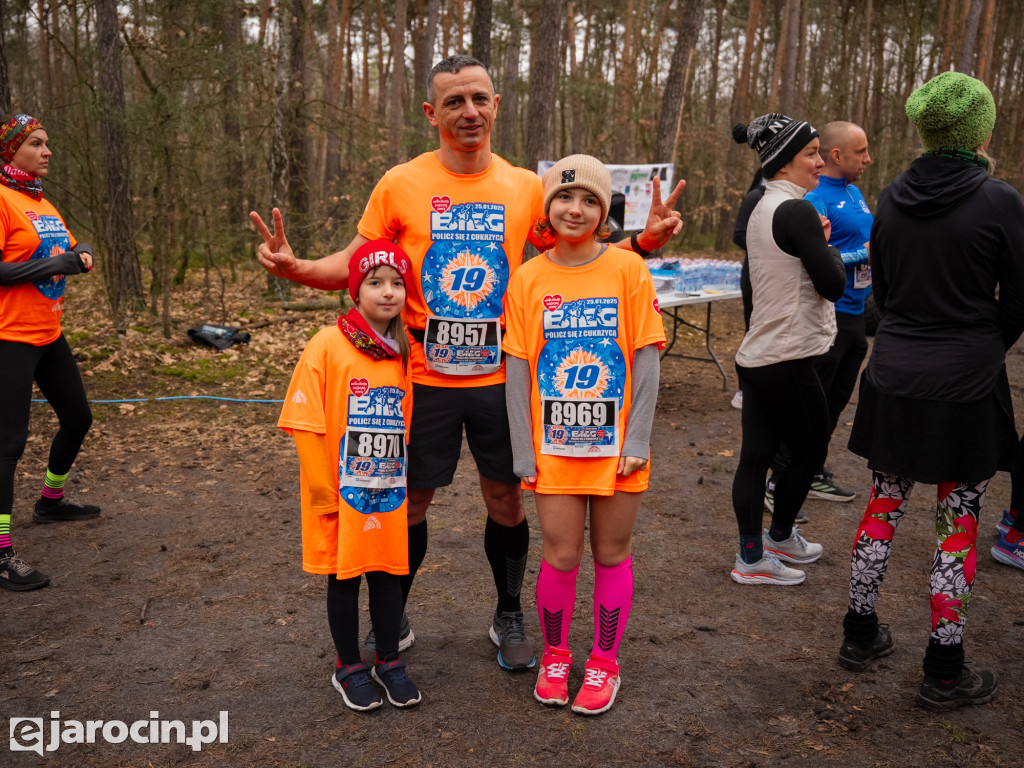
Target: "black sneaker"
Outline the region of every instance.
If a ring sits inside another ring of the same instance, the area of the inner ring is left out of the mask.
[[[102,511],[98,506],[86,504],[79,504],[72,502],[66,498],[62,498],[56,505],[45,505],[41,499],[36,500],[32,518],[34,523],[44,524],[67,521],[77,521],[90,519],[98,517]]]
[[[412,647],[415,641],[415,637],[411,629],[410,623],[407,614],[403,611],[400,629],[398,651],[403,652]],[[376,650],[375,631],[371,628],[364,641],[364,647],[371,653],[376,654]]]
[[[856,495],[854,491],[842,487],[838,485],[830,471],[826,470],[817,474],[813,477],[808,496],[832,501],[843,502],[848,502],[854,499]]]
[[[524,615],[522,611],[507,612],[496,612],[492,624],[489,630],[489,635],[493,643],[498,646],[498,663],[502,668],[513,671],[531,669],[536,664],[536,658],[526,636]]]
[[[10,550],[9,554],[0,558],[0,586],[14,591],[27,591],[44,587],[50,583],[50,577],[31,567],[18,556],[14,550]]]
[[[387,697],[391,704],[397,707],[411,707],[420,703],[422,696],[418,689],[408,676],[405,669],[405,663],[399,659],[388,662],[378,661],[373,665],[372,676],[385,690]]]
[[[370,674],[365,663],[361,662],[357,664],[345,665],[337,669],[331,678],[334,688],[341,694],[346,705],[350,708],[357,711],[368,711],[382,706],[383,701],[376,687],[371,679]]]
[[[998,681],[994,672],[987,670],[975,670],[964,665],[957,680],[947,686],[937,678],[926,676],[920,686],[917,697],[918,703],[925,708],[936,710],[948,710],[970,705],[984,704],[991,700],[998,688]]]
[[[862,643],[845,639],[839,652],[838,662],[840,666],[850,670],[859,671],[866,670],[873,660],[890,655],[894,648],[894,643],[891,633],[887,624],[880,624],[876,635],[870,642]]]

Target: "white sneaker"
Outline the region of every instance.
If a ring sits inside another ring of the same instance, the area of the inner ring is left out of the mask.
[[[782,541],[775,541],[770,535],[766,528],[763,534],[763,548],[766,553],[771,553],[781,560],[794,563],[803,564],[811,563],[820,558],[823,552],[822,545],[809,542],[798,533],[798,528],[794,526],[789,537]]]
[[[731,407],[736,408],[734,409],[742,410],[743,404],[743,394],[741,390],[738,390],[735,394],[731,401]]]
[[[760,583],[784,585],[797,585],[805,581],[805,573],[800,570],[787,567],[772,553],[765,551],[761,560],[754,563],[748,564],[742,561],[741,557],[737,554],[735,566],[731,573],[732,580],[742,584],[751,584]]]

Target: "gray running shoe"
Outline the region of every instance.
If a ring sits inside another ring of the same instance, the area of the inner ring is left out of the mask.
[[[797,585],[805,581],[805,573],[801,570],[790,568],[784,564],[771,552],[765,551],[762,558],[755,563],[747,564],[737,554],[734,568],[731,573],[731,578],[735,581],[742,584],[756,584],[761,583],[783,585]]]
[[[489,635],[492,641],[499,649],[497,658],[500,666],[507,670],[513,671],[530,669],[534,667],[537,660],[526,636],[524,616],[523,611],[507,612],[496,612],[492,625],[489,629]]]
[[[823,550],[822,544],[808,542],[798,531],[798,527],[794,526],[788,538],[782,541],[775,541],[766,529],[763,533],[763,548],[766,553],[771,553],[783,561],[799,564],[806,564],[814,562],[821,557]]]
[[[415,641],[415,637],[411,629],[410,623],[407,614],[403,612],[400,631],[398,650],[401,653],[413,646]],[[376,650],[375,631],[371,628],[364,641],[364,647],[369,651],[375,654]]]

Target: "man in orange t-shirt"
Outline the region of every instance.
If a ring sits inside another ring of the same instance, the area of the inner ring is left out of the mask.
[[[410,256],[413,266],[403,318],[411,334],[414,398],[408,474],[409,575],[402,578],[405,599],[427,549],[426,512],[437,488],[450,484],[460,456],[463,429],[477,465],[482,496],[488,515],[484,544],[497,592],[497,604],[489,635],[498,648],[498,664],[509,670],[532,668],[536,660],[526,636],[520,594],[525,573],[529,540],[519,480],[512,470],[512,454],[504,395],[505,374],[500,348],[503,325],[503,299],[510,277],[521,264],[529,231],[542,214],[543,188],[535,173],[514,167],[491,152],[490,139],[499,101],[485,67],[471,56],[455,55],[440,61],[429,74],[424,114],[439,135],[439,148],[389,170],[374,190],[358,226],[358,233],[344,250],[315,261],[296,260],[286,239],[280,211],[273,209],[273,234],[255,211],[250,215],[261,237],[258,260],[271,274],[324,290],[340,290],[346,286],[348,257],[362,244],[378,237],[395,241]],[[632,238],[637,250],[655,251],[682,229],[681,215],[671,209],[686,183],[682,181],[662,204],[658,179],[654,180],[652,209],[645,230]],[[403,641],[412,634],[403,621]]]

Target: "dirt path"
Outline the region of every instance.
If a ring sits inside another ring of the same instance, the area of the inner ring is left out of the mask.
[[[729,494],[740,441],[739,417],[709,365],[667,360],[653,442],[653,478],[636,531],[636,600],[621,654],[623,686],[613,711],[595,720],[543,708],[532,699],[533,675],[501,672],[486,633],[494,592],[482,549],[484,519],[468,458],[454,484],[439,495],[430,516],[430,548],[408,610],[418,642],[405,656],[425,699],[413,712],[385,708],[361,717],[347,710],[329,683],[334,656],[324,616],[324,580],[301,573],[296,457],[288,438],[274,428],[278,406],[194,401],[95,406],[96,423],[71,482],[71,494],[104,507],[101,519],[75,525],[31,526],[29,515],[54,422],[46,406],[34,406],[32,439],[19,469],[14,528],[18,549],[54,579],[47,589],[21,594],[1,591],[0,714],[45,719],[57,711],[61,720],[169,720],[214,720],[229,712],[229,742],[206,745],[74,744],[44,754],[4,752],[3,766],[515,766],[1019,766],[1024,713],[1017,700],[1024,674],[1011,660],[1024,643],[1020,572],[995,564],[987,554],[997,514],[1009,497],[1008,477],[995,478],[983,517],[978,580],[968,631],[968,657],[1000,670],[1002,691],[990,705],[944,715],[925,712],[913,704],[929,622],[926,571],[931,559],[933,487],[919,487],[901,531],[879,607],[897,639],[896,652],[867,673],[849,673],[836,666],[852,542],[871,475],[845,448],[852,405],[833,439],[831,463],[839,479],[862,494],[849,505],[810,500],[806,534],[826,547],[804,585],[791,589],[739,586],[728,578],[737,538]],[[585,560],[571,637],[578,659],[589,651],[592,569]],[[716,346],[730,369],[741,320],[737,301],[715,308]],[[93,398],[149,389],[85,360]],[[540,638],[532,597],[539,560],[539,532],[533,515],[531,563],[527,579],[528,628]],[[1024,358],[1014,350],[1009,359],[1011,382],[1024,382]],[[266,397],[281,397],[281,379],[265,381]],[[259,358],[245,350],[231,364]],[[293,333],[296,357],[303,333]],[[166,394],[184,382],[164,383]],[[570,681],[580,685],[580,663]]]

